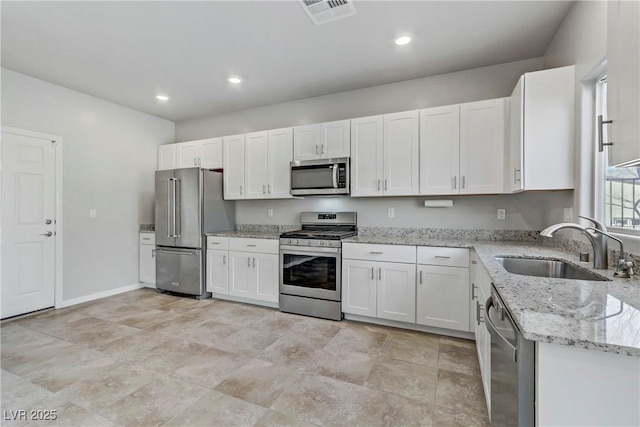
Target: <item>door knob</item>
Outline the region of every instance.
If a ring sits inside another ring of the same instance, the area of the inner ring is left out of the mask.
[[[46,225],[48,225],[52,224],[52,220],[50,219],[46,219],[45,222]]]
[[[53,234],[53,232],[49,231],[48,232],[40,234],[38,234],[44,236],[48,237],[51,237]]]

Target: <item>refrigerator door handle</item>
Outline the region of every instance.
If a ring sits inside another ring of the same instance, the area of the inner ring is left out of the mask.
[[[174,237],[180,237],[181,231],[181,215],[179,199],[180,199],[180,180],[175,178],[174,179],[174,225],[173,223],[174,231]]]
[[[167,237],[173,237],[173,234],[171,228],[171,223],[172,205],[171,201],[172,185],[172,179],[168,179],[167,182]]]

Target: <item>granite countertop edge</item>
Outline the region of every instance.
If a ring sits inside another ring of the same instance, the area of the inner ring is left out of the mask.
[[[524,242],[475,240],[469,239],[445,239],[409,236],[368,236],[363,234],[342,240],[346,243],[358,243],[469,248],[475,250],[488,273],[492,282],[524,337],[530,340],[576,347],[631,356],[640,357],[640,341],[625,342],[624,338],[584,337],[596,330],[606,331],[607,319],[595,319],[588,311],[589,307],[580,307],[580,302],[585,294],[600,296],[607,301],[612,294],[621,302],[640,312],[640,279],[636,276],[630,279],[614,277],[614,269],[602,270],[593,269],[590,263],[580,262],[577,255],[562,249],[545,246],[539,241]],[[494,258],[499,255],[533,258],[555,258],[566,261],[605,278],[610,281],[594,281],[546,278],[518,275],[507,272]],[[640,336],[640,324],[635,325],[632,317],[627,325],[622,325],[632,330],[627,336]]]
[[[237,238],[248,238],[269,239],[273,239],[278,240],[280,236],[281,232],[269,231],[222,231],[220,232],[215,232],[205,233],[206,236],[224,237]]]

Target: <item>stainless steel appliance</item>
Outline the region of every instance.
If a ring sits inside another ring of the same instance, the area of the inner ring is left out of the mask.
[[[357,212],[302,212],[301,217],[302,230],[283,233],[280,237],[280,266],[281,264],[279,306],[282,311],[335,320],[342,320],[341,303],[341,277],[342,239],[357,234]]]
[[[295,161],[291,162],[291,194],[300,196],[317,195],[345,195],[349,194],[350,188],[349,178],[350,174],[349,169],[349,158],[336,158],[334,159],[327,159],[303,161]]]
[[[491,426],[517,426],[522,427],[535,426],[535,365],[534,342],[524,338],[517,328],[511,316],[494,287],[492,287],[491,295],[486,302],[486,325],[491,337]]]
[[[222,173],[198,168],[185,168],[172,170],[156,171],[155,182],[156,285],[157,289],[192,295],[202,298],[211,296],[205,290],[205,253],[206,241],[204,233],[218,231],[233,230],[235,226],[235,202],[223,201]]]

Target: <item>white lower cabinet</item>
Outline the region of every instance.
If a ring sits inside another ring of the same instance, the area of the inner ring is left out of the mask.
[[[411,323],[415,323],[416,319],[416,268],[415,264],[396,263],[384,262],[377,265],[378,282],[377,283],[377,317],[380,318]]]
[[[365,316],[376,317],[376,300],[377,296],[376,287],[375,270],[376,262],[347,259],[342,259],[342,312],[347,313],[361,315]]]
[[[418,265],[418,282],[416,296],[417,323],[423,325],[468,332],[469,328],[469,268],[428,265]]]
[[[206,273],[207,277],[206,282],[206,291],[219,294],[229,294],[229,278],[228,259],[229,255],[227,250],[213,250],[207,249]]]
[[[139,233],[139,282],[140,282],[155,286],[156,281],[155,260],[155,233]]]

